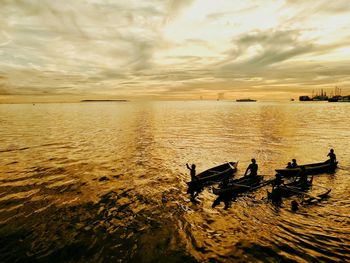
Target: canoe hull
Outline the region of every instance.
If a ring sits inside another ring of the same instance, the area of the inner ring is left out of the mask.
[[[215,188],[213,189],[213,193],[217,195],[233,194],[237,194],[247,192],[253,189],[259,185],[263,179],[263,176],[255,176],[253,177],[243,177],[235,180],[230,183],[227,187],[221,188]]]
[[[315,196],[311,196],[306,192],[310,189],[311,183],[309,186],[303,187],[302,188],[287,186],[283,186],[278,189],[279,190],[274,190],[271,192],[267,191],[268,199],[270,199],[273,203],[280,204],[282,203],[282,198],[285,198],[297,195],[300,195],[308,197],[301,202],[304,203],[310,203],[315,200],[321,200],[327,197],[331,191],[331,189],[326,189],[325,192],[319,194]]]
[[[237,170],[237,168],[238,162],[228,162],[215,167],[209,169],[197,175],[197,180],[187,182],[188,187],[191,188],[201,187],[207,185],[223,180],[223,179],[232,177]]]
[[[301,165],[296,168],[290,168],[276,169],[275,171],[285,177],[291,177],[297,175],[300,170],[300,167],[305,167],[306,169],[307,174],[313,175],[325,173],[330,173],[334,172],[337,167],[338,162],[332,163],[326,161],[326,162],[317,163],[311,164]]]

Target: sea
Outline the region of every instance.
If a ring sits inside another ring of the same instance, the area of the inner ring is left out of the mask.
[[[244,102],[222,101],[156,101],[152,102],[106,102],[27,104],[0,104],[0,262],[350,262],[350,103],[306,102]],[[339,164],[334,174],[315,175],[309,195],[315,196],[330,188],[329,197],[306,204],[300,204],[307,196],[299,195],[284,199],[279,207],[268,201],[267,192],[271,185],[240,196],[226,210],[223,204],[211,208],[216,197],[213,193],[215,185],[207,187],[193,200],[187,193],[187,183],[191,176],[185,164],[196,164],[197,173],[229,161],[238,161],[237,179],[243,175],[252,158],[257,160],[260,174],[267,180],[275,177],[275,169],[282,168],[294,158],[301,164],[325,161],[330,148],[334,148]],[[291,211],[292,200],[299,202],[299,210]]]

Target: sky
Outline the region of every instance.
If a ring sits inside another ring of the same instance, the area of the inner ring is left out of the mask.
[[[288,99],[323,89],[329,93],[337,86],[342,89],[342,95],[350,94],[350,5],[348,0],[316,0],[312,1],[296,0],[143,0],[114,1],[110,0],[0,0],[0,103],[23,102],[53,102],[76,101],[83,99],[177,100],[198,99],[236,99],[240,98],[269,99]]]

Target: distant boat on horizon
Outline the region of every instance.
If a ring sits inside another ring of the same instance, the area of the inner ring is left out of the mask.
[[[255,102],[258,100],[246,99],[237,99],[236,102]]]

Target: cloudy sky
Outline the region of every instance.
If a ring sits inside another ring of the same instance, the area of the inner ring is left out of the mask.
[[[350,92],[350,5],[348,0],[320,0],[314,1],[292,0],[147,0],[61,0],[0,0],[0,102],[41,101],[73,101],[83,99],[197,99],[214,99],[218,97],[228,99],[247,97],[261,99],[287,99],[305,94],[310,95],[312,90],[323,89],[330,92],[336,85],[343,89],[343,96]]]

